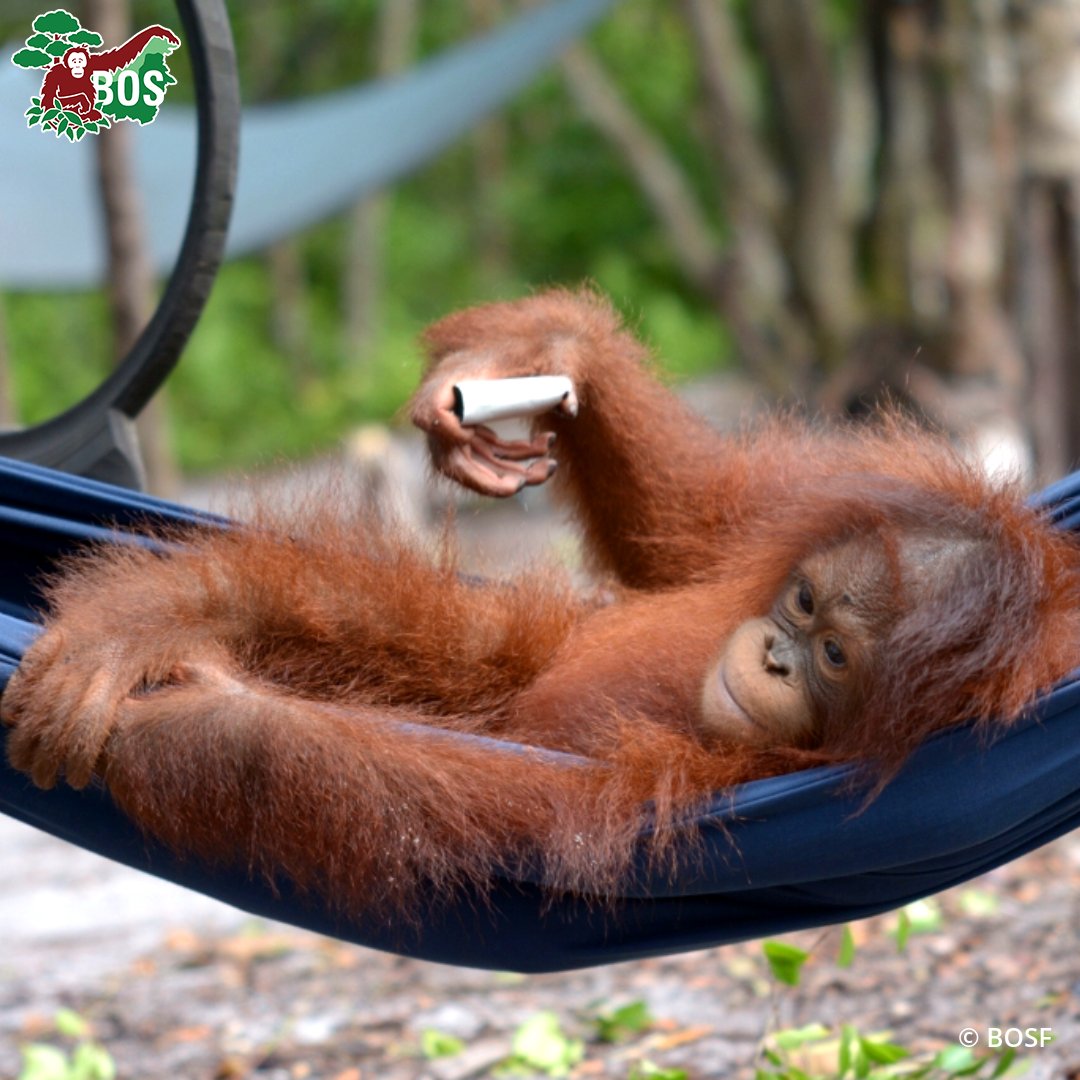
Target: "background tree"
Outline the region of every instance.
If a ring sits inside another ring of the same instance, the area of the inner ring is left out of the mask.
[[[127,354],[150,319],[156,304],[156,284],[149,260],[145,231],[145,207],[135,178],[132,141],[136,134],[130,123],[117,123],[97,134],[94,144],[98,187],[103,213],[107,255],[107,295],[112,334],[112,353],[117,362]],[[162,495],[176,495],[179,483],[168,431],[167,393],[163,388],[143,410],[136,424],[149,487]],[[86,0],[84,7],[86,23],[96,28],[111,47],[128,39],[132,29],[128,0]]]
[[[1080,163],[1080,126],[1067,91],[1080,77],[1080,0],[635,0],[616,6],[598,30],[505,110],[486,134],[462,141],[396,188],[369,240],[349,213],[294,238],[269,259],[243,259],[227,266],[172,385],[180,457],[187,469],[246,462],[332,445],[355,422],[393,415],[416,377],[415,331],[451,307],[551,283],[592,279],[636,318],[678,376],[743,370],[771,395],[832,409],[859,409],[884,390],[938,420],[1011,440],[1012,460],[1029,455],[1039,475],[1052,478],[1080,459],[1078,285],[1075,202]],[[410,5],[344,0],[301,6],[271,2],[232,10],[247,100],[283,100],[393,74],[410,54],[422,59],[520,10],[517,2]],[[16,397],[24,421],[50,411],[58,385],[82,385],[62,345],[73,329],[89,344],[104,342],[104,305],[96,295],[7,297]],[[166,0],[132,0],[132,21],[139,25],[176,18]],[[0,30],[22,41],[26,23],[4,15]],[[181,77],[169,101],[190,95],[190,81]]]

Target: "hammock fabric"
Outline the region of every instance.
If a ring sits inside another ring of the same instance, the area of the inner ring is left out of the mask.
[[[1072,726],[1080,709],[1080,680],[1071,677],[1042,699],[1035,715],[986,748],[965,728],[930,739],[878,799],[862,812],[858,796],[837,795],[843,769],[819,769],[746,784],[717,799],[711,813],[690,824],[706,834],[702,856],[680,880],[647,880],[607,912],[573,897],[553,900],[533,881],[505,881],[487,905],[468,897],[438,910],[416,928],[338,917],[312,899],[237,872],[212,871],[154,845],[113,806],[103,790],[42,792],[0,762],[0,811],[87,849],[221,899],[249,912],[373,947],[448,963],[532,972],[562,970],[694,949],[868,916],[957,884],[1044,844],[1080,824],[1080,741]],[[58,556],[89,540],[107,539],[145,519],[198,520],[191,511],[107,485],[0,458],[0,680],[5,682],[36,635],[34,581]],[[1050,489],[1039,499],[1063,528],[1080,527],[1079,473]],[[493,759],[515,748],[490,741]]]

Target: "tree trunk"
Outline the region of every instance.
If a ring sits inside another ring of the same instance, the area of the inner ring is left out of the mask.
[[[118,123],[94,136],[99,191],[103,207],[107,244],[107,291],[113,329],[114,351],[117,362],[125,356],[147,323],[156,307],[155,284],[146,244],[141,195],[134,174],[131,123]],[[149,488],[158,494],[173,495],[178,487],[178,476],[169,443],[167,411],[161,390],[139,415],[137,427]],[[108,48],[126,41],[130,31],[128,0],[87,0],[85,24],[101,34]]]
[[[700,69],[705,109],[704,133],[718,177],[717,201],[724,206],[730,237],[728,256],[734,270],[732,288],[739,290],[739,307],[759,330],[762,339],[754,346],[773,353],[768,365],[793,386],[807,386],[811,347],[801,325],[790,309],[792,280],[779,235],[786,199],[786,185],[765,147],[747,90],[752,81],[751,67],[730,6],[710,0],[680,0]]]
[[[271,322],[271,336],[276,348],[288,358],[293,389],[298,390],[314,376],[311,360],[311,330],[308,310],[305,268],[301,246],[297,237],[290,237],[271,245],[266,254],[266,262],[270,276],[272,301]]]
[[[0,292],[0,429],[11,429],[17,426],[18,420],[13,391],[11,357],[8,337],[4,297]]]
[[[348,358],[363,357],[377,336],[382,322],[383,248],[388,208],[387,196],[380,194],[359,202],[351,212],[347,240],[344,287],[345,353]],[[390,78],[399,74],[409,65],[414,51],[417,28],[417,0],[394,0],[380,4],[378,11],[376,73],[379,78]]]
[[[1080,465],[1080,328],[1077,323],[1080,306],[1080,207],[1080,116],[1074,107],[1074,88],[1080,84],[1080,0],[1043,0],[1019,5],[1023,20],[1016,38],[1021,49],[1023,109],[1020,127],[1023,171],[1020,202],[1017,300],[1025,350],[1032,366],[1031,427],[1035,434],[1038,465],[1045,479]]]
[[[772,0],[748,5],[747,10],[759,39],[761,51],[776,98],[777,127],[789,186],[788,255],[797,290],[809,319],[819,362],[826,373],[836,370],[846,359],[856,325],[857,305],[855,286],[853,229],[845,219],[839,197],[838,166],[838,102],[821,28],[821,6],[814,0]]]
[[[500,188],[506,175],[508,162],[508,128],[505,116],[500,114],[491,117],[477,126],[471,137],[473,157],[472,219],[475,239],[473,244],[485,279],[495,287],[509,276],[510,257],[505,229],[502,224],[494,195]],[[473,28],[479,33],[491,30],[498,23],[503,0],[469,0],[468,7]]]
[[[661,141],[634,112],[599,63],[583,45],[566,50],[561,63],[568,86],[583,113],[604,133],[623,157],[666,232],[684,274],[725,318],[736,340],[741,359],[750,372],[777,393],[790,389],[790,372],[780,365],[745,307],[737,279],[738,273],[721,247],[717,233],[682,169]]]

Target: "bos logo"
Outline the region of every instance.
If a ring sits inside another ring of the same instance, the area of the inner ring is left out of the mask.
[[[25,47],[15,53],[11,61],[21,68],[45,68],[40,95],[31,99],[31,107],[24,112],[29,126],[75,141],[124,119],[146,125],[155,119],[168,87],[176,82],[165,59],[181,43],[176,34],[161,25],[148,26],[114,49],[101,50],[102,36],[82,26],[76,17],[62,8],[39,15],[32,23],[33,33],[26,39]]]

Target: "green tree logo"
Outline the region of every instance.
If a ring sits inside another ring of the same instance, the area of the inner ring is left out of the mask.
[[[11,61],[21,68],[47,68],[39,96],[33,98],[25,114],[29,127],[39,126],[73,142],[123,119],[146,125],[155,119],[168,87],[176,82],[165,59],[181,42],[174,32],[160,25],[148,26],[114,49],[95,52],[103,43],[101,35],[82,27],[76,16],[61,8],[41,14],[32,23],[32,33]]]

